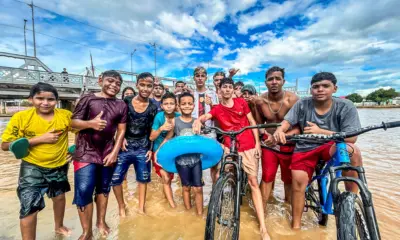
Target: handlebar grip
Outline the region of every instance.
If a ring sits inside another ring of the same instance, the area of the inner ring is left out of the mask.
[[[258,123],[257,128],[276,128],[282,125],[280,124],[282,123],[272,123],[268,124],[259,124]]]
[[[382,124],[385,130],[388,128],[393,128],[400,127],[400,121],[396,121],[392,122],[388,122],[386,123],[382,122]]]

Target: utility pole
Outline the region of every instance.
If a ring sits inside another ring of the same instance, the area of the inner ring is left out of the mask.
[[[25,56],[27,56],[27,50],[26,35],[26,25],[27,21],[28,20],[24,19],[24,37],[25,51]]]
[[[133,81],[133,60],[132,59],[133,55],[136,51],[136,50],[135,48],[133,52],[131,52],[131,81]]]
[[[154,43],[150,43],[150,44],[154,49],[154,72],[155,70],[154,75],[155,78],[157,76],[156,69],[157,71],[157,66],[156,51],[156,46],[157,48],[155,41]]]
[[[33,1],[31,1],[31,4],[26,4],[31,7],[32,17],[32,21],[33,37],[34,53],[34,57],[36,57],[36,47],[35,32],[34,14],[34,8]]]

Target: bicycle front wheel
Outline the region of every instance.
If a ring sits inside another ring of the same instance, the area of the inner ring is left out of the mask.
[[[236,180],[232,173],[224,173],[219,179],[215,185],[213,190],[208,209],[206,224],[205,235],[205,240],[227,240],[229,239],[236,240],[239,238],[239,234],[240,220],[240,212],[236,213],[235,206],[237,197]],[[236,221],[235,215],[237,214],[239,217]]]
[[[342,192],[338,199],[339,199],[335,208],[335,214],[337,226],[337,240],[367,240],[371,239],[370,236],[366,221],[366,217],[362,202],[355,193],[349,192]]]

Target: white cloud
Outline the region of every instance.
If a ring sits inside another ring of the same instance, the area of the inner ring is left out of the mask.
[[[269,30],[269,31],[258,33],[251,35],[250,38],[251,41],[266,42],[271,40],[275,38],[276,34],[273,32]]]

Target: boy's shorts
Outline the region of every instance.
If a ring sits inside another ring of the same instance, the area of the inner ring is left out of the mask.
[[[195,163],[190,165],[182,165],[176,164],[176,167],[181,180],[182,186],[198,187],[202,187],[204,184],[202,177],[202,165],[201,161],[199,161]]]
[[[242,167],[243,169],[248,175],[257,177],[258,176],[259,160],[260,156],[256,156],[256,149],[254,148],[252,149],[246,150],[242,152],[238,152],[238,153],[242,158]],[[222,162],[221,160],[218,164],[218,169],[222,168],[221,167]],[[224,147],[225,149],[227,148],[225,147]]]
[[[69,166],[68,163],[63,166],[55,168],[44,168],[22,160],[20,168],[19,179],[17,191],[21,206],[20,213],[20,219],[21,219],[37,211],[41,210],[45,207],[44,194],[46,193],[49,198],[53,198],[70,191],[70,185],[68,181],[68,170]]]
[[[267,183],[275,181],[276,174],[278,169],[278,165],[280,165],[281,171],[281,179],[284,183],[288,184],[292,184],[292,179],[290,167],[291,162],[293,153],[295,146],[280,146],[280,153],[279,151],[266,148],[262,148],[262,180]]]
[[[161,166],[156,163],[154,159],[155,157],[155,153],[153,152],[152,156],[152,160],[153,164],[156,174],[160,177],[162,177],[161,174],[160,170],[162,169],[166,172],[168,173],[170,179],[173,179],[174,177],[174,173],[170,173],[164,170]]]
[[[75,204],[79,207],[84,207],[89,204],[93,202],[93,195],[101,194],[108,195],[110,191],[110,184],[114,168],[112,167],[106,167],[102,165],[93,163],[81,163],[74,161],[74,181],[75,185],[74,189],[75,191],[74,195],[73,204]]]
[[[290,166],[291,171],[292,170],[300,170],[305,171],[308,175],[310,181],[311,179],[313,174],[316,166],[319,160],[322,160],[327,161],[331,159],[330,153],[330,149],[334,144],[334,142],[330,142],[328,143],[320,146],[312,150],[304,152],[295,152],[292,157],[292,162]]]
[[[125,175],[129,168],[132,163],[135,169],[137,182],[144,183],[149,183],[151,180],[151,162],[147,160],[146,154],[149,150],[146,148],[137,148],[133,147],[128,141],[127,151],[120,151],[117,162],[112,179],[111,184],[113,186],[121,185],[125,177]]]

